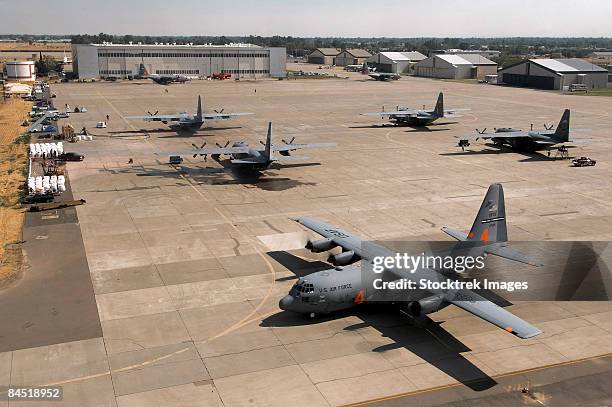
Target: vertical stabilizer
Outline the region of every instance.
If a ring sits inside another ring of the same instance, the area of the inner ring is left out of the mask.
[[[570,110],[566,109],[563,114],[559,123],[555,131],[554,136],[555,139],[561,141],[569,141],[569,132],[570,114]]]
[[[441,92],[440,92],[435,106],[434,113],[435,115],[439,117],[443,117],[444,115],[443,97],[443,93]]]
[[[272,161],[272,122],[269,122],[266,141],[265,146],[265,156],[268,161]]]
[[[507,231],[503,188],[500,183],[491,184],[483,201],[479,211],[467,238],[468,241],[499,242],[507,241]]]

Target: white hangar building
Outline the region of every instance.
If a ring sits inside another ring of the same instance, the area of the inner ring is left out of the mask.
[[[407,73],[411,73],[415,64],[427,58],[426,56],[419,52],[415,51],[409,52],[380,52],[368,58],[367,61],[368,65],[377,68],[378,72],[398,73],[396,74]]]
[[[415,67],[415,75],[419,76],[428,77],[450,79],[468,79],[483,78],[487,75],[495,75],[497,72],[497,64],[483,56],[476,54],[464,54],[460,55],[450,54],[435,54],[417,63]]]
[[[139,75],[141,64],[151,74],[178,74],[194,76],[208,76],[215,73],[229,73],[234,77],[256,78],[261,77],[286,77],[286,49],[278,47],[262,47],[250,44],[208,45],[144,44],[120,44],[105,43],[101,44],[72,44],[73,69],[78,78],[98,78],[111,77],[126,78]]]

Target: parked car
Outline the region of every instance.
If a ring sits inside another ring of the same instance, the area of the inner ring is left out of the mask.
[[[96,128],[106,128],[107,126],[106,122],[102,121],[98,122],[97,121]]]
[[[183,158],[179,156],[170,156],[169,159],[169,163],[175,165],[180,164],[183,162]]]
[[[572,164],[574,167],[578,167],[593,166],[596,164],[596,161],[589,158],[590,157],[583,157],[585,156],[572,160]]]

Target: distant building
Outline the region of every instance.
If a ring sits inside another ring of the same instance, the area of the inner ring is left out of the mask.
[[[126,78],[140,75],[142,65],[149,74],[179,74],[197,77],[208,76],[217,73],[228,73],[235,77],[257,78],[262,77],[286,77],[286,48],[262,47],[250,44],[204,45],[150,44],[120,44],[104,43],[102,44],[72,44],[73,71],[80,78],[100,78],[109,77]]]
[[[544,89],[561,89],[573,84],[585,84],[590,89],[607,87],[608,79],[608,70],[593,64],[586,60],[575,58],[569,59],[529,59],[507,67],[499,71],[498,82],[508,85]]]
[[[472,50],[450,49],[443,49],[441,50],[433,50],[429,52],[429,56],[440,54],[456,55],[458,54],[463,55],[472,54],[476,54],[481,55],[487,58],[498,58],[502,52],[495,50],[487,50],[489,49],[481,50]]]
[[[427,58],[426,56],[416,51],[409,52],[380,52],[368,58],[366,62],[367,62],[369,66],[374,67],[380,72],[397,73],[399,74],[404,73],[412,73],[416,63]]]
[[[308,55],[307,60],[308,63],[324,65],[331,65],[335,64],[335,58],[340,52],[340,50],[335,48],[317,48],[312,52]]]
[[[612,51],[595,51],[587,56],[591,59],[595,59],[599,60],[608,61],[612,60]]]
[[[340,66],[356,65],[360,65],[364,63],[368,58],[372,56],[369,52],[363,49],[347,49],[340,52],[335,58],[335,65]]]
[[[415,75],[419,76],[428,77],[450,79],[483,79],[488,75],[493,75],[497,73],[497,64],[494,62],[478,54],[467,54],[463,55],[445,54],[435,54],[417,63],[415,67]]]

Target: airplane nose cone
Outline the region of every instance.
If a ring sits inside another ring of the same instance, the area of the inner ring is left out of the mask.
[[[284,296],[279,302],[279,308],[283,310],[291,310],[291,307],[294,301],[294,299],[292,296],[288,295]]]

